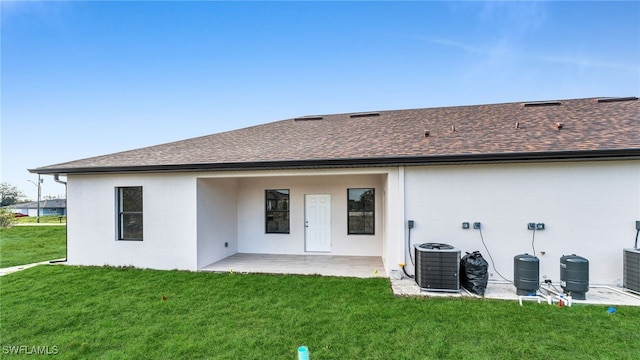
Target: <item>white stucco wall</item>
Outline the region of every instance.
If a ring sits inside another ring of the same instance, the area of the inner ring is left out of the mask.
[[[68,175],[68,264],[92,265],[133,266],[143,268],[197,270],[196,255],[196,183],[193,175],[185,174],[157,174],[119,175]],[[116,229],[116,200],[115,188],[123,186],[143,186],[143,220],[144,228],[143,241],[118,241]]]
[[[339,170],[212,172],[213,173],[78,175],[68,175],[69,232],[68,247],[68,262],[72,264],[93,265],[134,266],[143,268],[196,270],[237,252],[256,253],[304,254],[304,194],[330,194],[332,203],[332,250],[327,255],[383,256],[382,239],[388,234],[384,206],[388,196],[385,189],[387,174],[395,169],[344,169]],[[143,186],[144,241],[117,241],[115,189],[122,186]],[[347,189],[372,187],[376,189],[375,235],[347,235]],[[291,189],[291,234],[265,234],[264,190],[280,188]],[[398,197],[397,190],[393,190],[394,198]],[[389,243],[388,248],[400,247]]]
[[[197,249],[198,269],[220,260],[237,252],[238,248],[237,236],[238,230],[237,185],[237,179],[229,178],[221,178],[217,179],[197,179]]]
[[[640,219],[640,161],[602,161],[597,162],[566,162],[546,164],[521,164],[407,167],[405,171],[405,220],[415,220],[415,227],[411,233],[411,243],[440,242],[447,243],[466,251],[480,250],[488,262],[490,258],[483,246],[478,229],[462,230],[461,222],[481,222],[484,240],[494,260],[497,270],[508,279],[513,280],[513,256],[532,252],[532,231],[527,230],[527,222],[545,223],[546,229],[535,233],[535,253],[540,259],[540,277],[559,281],[559,262],[562,255],[576,254],[589,259],[591,284],[622,284],[622,248],[632,247],[635,234],[635,221]],[[500,279],[490,264],[491,279]]]
[[[404,189],[405,184],[404,177],[404,167],[400,167],[389,171],[384,180],[383,189],[385,189],[384,204],[385,212],[384,214],[385,232],[382,245],[382,258],[388,276],[392,270],[401,272],[400,263],[404,263],[403,256],[405,247],[404,242],[406,227],[404,210],[405,206]]]
[[[304,231],[304,194],[330,194],[332,210],[331,252],[316,254],[368,256],[381,256],[384,228],[382,213],[383,175],[377,174],[355,175],[325,175],[301,172],[301,176],[287,176],[247,177],[238,179],[238,252],[245,253],[294,254],[305,254]],[[347,188],[366,188],[371,187],[376,188],[375,235],[347,235]],[[266,189],[290,189],[290,234],[265,234],[265,193]]]
[[[467,251],[480,250],[489,262],[489,257],[481,242],[479,230],[462,230],[462,222],[481,222],[483,236],[499,272],[509,279],[513,279],[513,256],[533,252],[531,242],[533,233],[525,228],[528,222],[545,223],[546,229],[535,233],[536,254],[540,259],[542,277],[559,282],[559,260],[562,255],[575,253],[590,260],[590,283],[620,284],[622,276],[622,249],[633,245],[635,220],[640,220],[640,161],[602,161],[598,162],[563,162],[547,164],[455,165],[384,168],[286,171],[253,171],[202,173],[111,175],[68,175],[68,260],[70,264],[127,266],[195,270],[235,253],[307,254],[304,248],[304,194],[330,194],[332,203],[332,251],[321,255],[382,256],[387,271],[398,268],[397,264],[406,260],[408,271],[412,269],[405,247],[408,220],[415,220],[415,227],[411,232],[412,243],[445,242]],[[115,188],[120,186],[142,186],[144,193],[144,241],[117,241],[116,236]],[[376,188],[376,235],[347,235],[347,188]],[[290,234],[265,234],[264,194],[265,189],[291,189]],[[500,279],[491,267],[492,279]]]

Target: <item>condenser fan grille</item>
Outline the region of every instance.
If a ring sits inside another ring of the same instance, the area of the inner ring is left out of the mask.
[[[436,243],[425,243],[415,246],[415,279],[419,287],[428,291],[459,291],[459,278],[460,250],[456,249],[452,246],[446,244]]]

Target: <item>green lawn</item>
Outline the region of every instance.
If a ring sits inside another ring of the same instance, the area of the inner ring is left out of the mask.
[[[65,238],[66,230],[65,226],[17,226],[10,228],[4,228],[0,229],[0,268],[37,262],[55,259],[64,258],[66,251],[66,242]]]
[[[37,267],[0,277],[0,336],[2,347],[21,345],[55,348],[59,359],[93,358],[98,359],[295,359],[298,345],[307,345],[312,359],[512,359],[608,358],[613,359],[636,359],[640,351],[639,308],[618,306],[616,314],[607,314],[607,306],[586,306],[560,307],[528,302],[522,308],[517,302],[493,300],[395,297],[391,293],[389,281],[383,278],[363,279],[312,276],[221,274],[55,265]]]
[[[62,224],[66,223],[66,216],[40,216],[40,223],[47,223]],[[33,216],[26,217],[18,217],[14,218],[15,224],[35,224],[37,221],[37,217]]]

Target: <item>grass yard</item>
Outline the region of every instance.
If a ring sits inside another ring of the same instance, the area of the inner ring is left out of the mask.
[[[639,308],[618,306],[616,314],[608,314],[606,306],[587,306],[559,307],[528,302],[521,308],[517,302],[491,300],[393,297],[387,278],[362,279],[310,276],[223,274],[56,265],[33,268],[0,277],[0,337],[3,350],[11,346],[37,346],[55,349],[59,359],[93,358],[98,359],[145,358],[178,359],[297,359],[297,346],[307,345],[312,359],[511,359],[609,358],[614,359],[636,359],[640,351]]]
[[[66,216],[60,216],[57,215],[53,216],[40,216],[40,223],[62,224],[66,223]],[[25,217],[18,217],[14,218],[15,224],[34,224],[38,221],[36,216],[27,216]]]
[[[13,266],[55,259],[64,258],[66,251],[66,243],[65,238],[66,230],[65,226],[17,226],[10,228],[4,228],[0,229],[0,268]]]

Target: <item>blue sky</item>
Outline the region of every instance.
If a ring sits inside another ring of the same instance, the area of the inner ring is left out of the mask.
[[[1,122],[2,179],[20,188],[34,200],[37,188],[26,180],[37,179],[25,169],[199,136],[303,115],[605,96],[640,96],[640,2],[189,2],[1,1]],[[46,176],[42,195],[64,194],[64,188]]]

